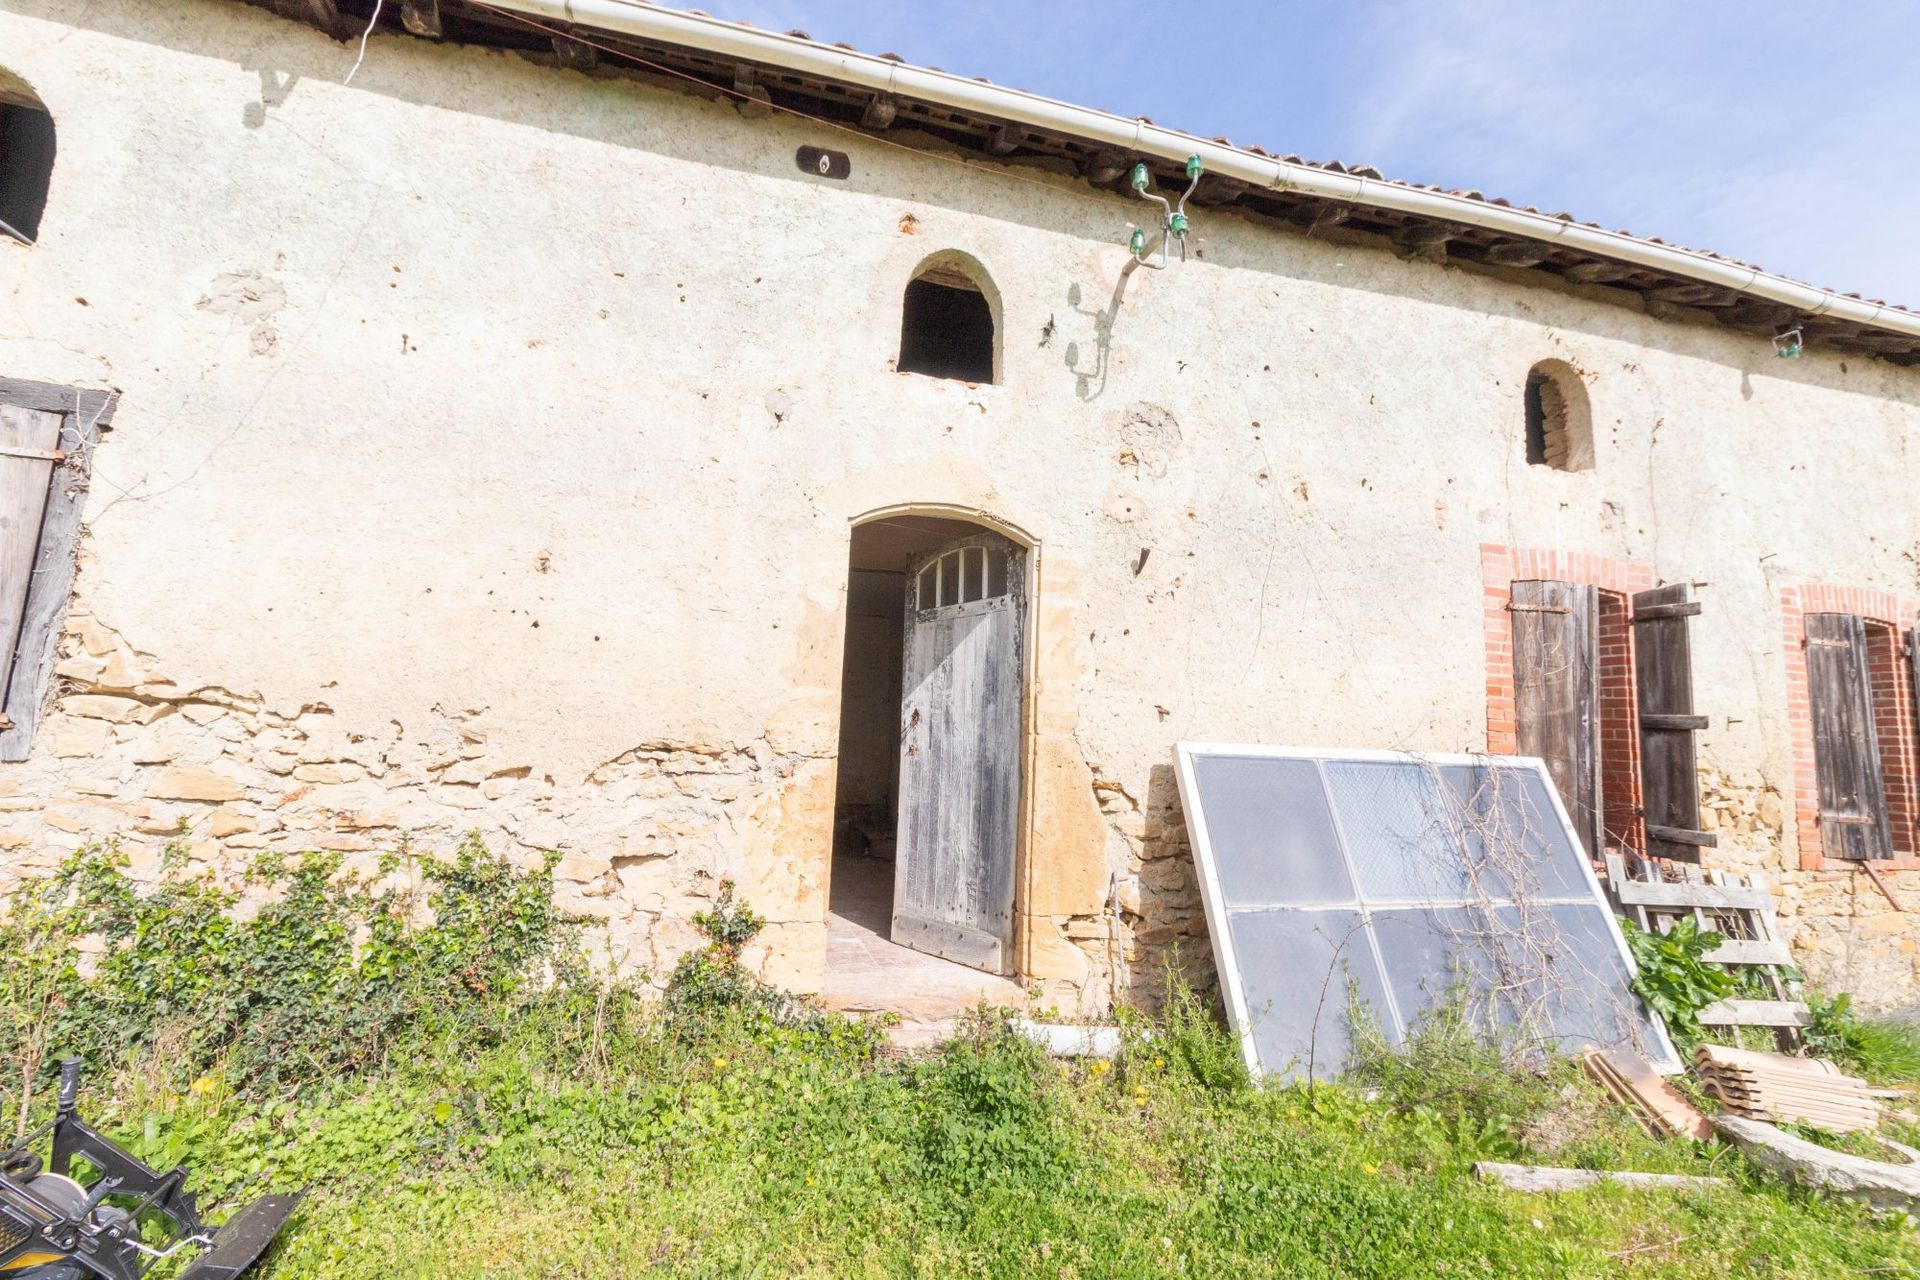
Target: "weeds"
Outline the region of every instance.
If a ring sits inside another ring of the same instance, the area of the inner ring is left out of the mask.
[[[1683,917],[1665,932],[1645,930],[1628,918],[1620,922],[1638,971],[1632,988],[1663,1021],[1672,1037],[1683,1051],[1703,1035],[1699,1015],[1704,1009],[1734,992],[1737,980],[1724,969],[1705,960],[1723,942],[1720,932],[1702,928],[1692,917]]]
[[[918,1059],[887,1055],[875,1025],[823,1013],[758,981],[744,960],[759,918],[727,893],[703,921],[709,945],[675,968],[665,1000],[637,984],[584,981],[567,924],[553,913],[543,870],[515,871],[471,846],[448,862],[414,858],[416,893],[355,884],[325,859],[261,868],[281,898],[248,922],[226,915],[227,899],[177,869],[145,891],[84,860],[13,902],[0,977],[8,1051],[97,1055],[86,1104],[109,1130],[154,1164],[184,1163],[214,1213],[269,1188],[310,1185],[310,1201],[263,1267],[262,1280],[676,1276],[1297,1277],[1700,1275],[1920,1274],[1912,1232],[1759,1180],[1697,1197],[1607,1189],[1548,1199],[1495,1192],[1473,1181],[1470,1162],[1487,1156],[1726,1175],[1722,1152],[1643,1138],[1564,1067],[1515,1071],[1510,1048],[1479,1040],[1464,1014],[1430,1016],[1399,1049],[1360,1037],[1356,1076],[1318,1088],[1257,1086],[1205,997],[1173,982],[1161,1014],[1129,1014],[1124,1054],[1114,1064],[1051,1062],[994,1010],[981,1010],[939,1051]],[[107,939],[94,989],[81,988],[65,942],[94,933]],[[265,1062],[276,1044],[291,1046],[289,1067]],[[191,1070],[153,1069],[178,1052]]]
[[[1852,1011],[1850,997],[1844,994],[1830,998],[1813,997],[1809,1002],[1813,1021],[1804,1033],[1809,1049],[1819,1056],[1829,1058],[1876,1085],[1920,1084],[1920,1024],[1861,1016]]]

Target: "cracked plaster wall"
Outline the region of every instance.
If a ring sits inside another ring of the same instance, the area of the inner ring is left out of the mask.
[[[1867,358],[1776,360],[1765,342],[1608,303],[1605,289],[1536,288],[1537,274],[1447,268],[1203,208],[1195,261],[1121,282],[1131,202],[1037,170],[962,165],[782,118],[745,121],[726,103],[422,41],[377,35],[351,88],[340,86],[354,50],[231,2],[7,0],[0,63],[30,82],[57,116],[61,149],[40,245],[0,244],[0,373],[122,391],[114,430],[98,453],[63,689],[27,763],[0,771],[7,865],[30,870],[80,840],[119,833],[146,859],[183,817],[198,858],[229,870],[253,848],[330,847],[365,856],[404,833],[439,843],[471,827],[516,853],[558,847],[567,901],[604,919],[627,962],[658,969],[691,940],[686,919],[728,875],[769,918],[767,971],[803,987],[820,978],[849,521],[898,503],[987,512],[1038,544],[1020,970],[1086,1007],[1150,989],[1171,954],[1204,975],[1206,938],[1169,761],[1179,738],[1471,751],[1485,741],[1479,545],[1555,546],[1648,563],[1707,603],[1694,635],[1704,763],[1738,793],[1791,792],[1777,587],[1808,579],[1915,592],[1917,376]],[[900,292],[915,264],[946,248],[983,262],[1002,300],[1001,385],[973,387],[892,372]],[[1914,927],[1898,920],[1883,947],[1837,890],[1789,888],[1789,924],[1815,968],[1891,1004],[1911,998]],[[1595,421],[1595,468],[1571,475],[1526,466],[1520,425],[1526,369],[1551,356],[1586,377]],[[845,183],[797,172],[794,148],[827,141],[853,157]],[[1757,858],[1793,867],[1791,823],[1750,833]]]

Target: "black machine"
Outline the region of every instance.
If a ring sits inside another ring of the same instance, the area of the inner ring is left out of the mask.
[[[62,1060],[55,1118],[0,1155],[0,1278],[10,1280],[137,1280],[156,1262],[190,1248],[203,1250],[179,1275],[177,1280],[234,1280],[261,1256],[298,1204],[303,1193],[264,1196],[242,1207],[216,1232],[202,1221],[182,1167],[160,1174],[97,1132],[77,1116],[80,1061]],[[50,1136],[50,1156],[45,1162],[33,1148]],[[76,1160],[93,1180],[85,1185],[74,1174]]]

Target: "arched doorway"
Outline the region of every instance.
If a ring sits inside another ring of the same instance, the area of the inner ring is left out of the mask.
[[[894,967],[922,981],[942,979],[939,969],[895,952],[907,951],[974,972],[945,975],[959,986],[976,986],[979,974],[1010,974],[1013,964],[1014,899],[1022,814],[1029,547],[1009,533],[970,519],[911,509],[879,513],[855,524],[850,541],[833,855],[829,886],[828,987],[864,966]]]

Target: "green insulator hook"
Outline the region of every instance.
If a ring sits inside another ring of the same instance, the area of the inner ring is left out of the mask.
[[[1132,188],[1139,192],[1145,192],[1149,184],[1149,176],[1147,168],[1144,163],[1137,163],[1132,171],[1131,184]]]
[[[1129,243],[1130,250],[1137,259],[1145,254],[1147,239],[1144,229],[1135,229],[1130,236]]]
[[[1175,237],[1184,238],[1189,232],[1189,218],[1183,213],[1175,213],[1170,216],[1169,225],[1170,231]]]
[[[1203,173],[1203,160],[1198,154],[1193,154],[1188,157],[1186,164],[1186,173],[1190,180],[1196,179]]]

